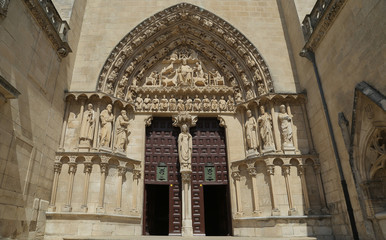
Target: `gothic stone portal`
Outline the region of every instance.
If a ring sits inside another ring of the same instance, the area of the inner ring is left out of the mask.
[[[227,160],[224,129],[220,127],[217,118],[200,118],[196,127],[190,129],[193,139],[192,168],[192,211],[193,231],[194,235],[231,235],[231,228],[227,164]],[[145,184],[143,235],[181,235],[181,229],[182,210],[181,202],[181,179],[177,148],[177,139],[179,129],[172,126],[171,118],[154,118],[151,125],[146,130]]]

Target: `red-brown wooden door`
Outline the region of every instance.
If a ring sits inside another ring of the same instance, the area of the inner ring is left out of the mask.
[[[228,205],[227,210],[229,210],[228,178],[227,159],[226,149],[225,130],[219,126],[219,121],[215,118],[199,118],[196,127],[190,129],[193,138],[192,167],[192,211],[193,233],[196,235],[202,235],[206,234],[205,228],[204,187],[206,185],[226,185],[226,194],[222,200]],[[214,167],[215,173],[215,180],[209,181],[205,179],[205,167]],[[222,219],[230,224],[228,216],[227,219]]]
[[[169,203],[169,235],[181,235],[181,192],[177,146],[177,137],[179,133],[179,129],[172,126],[172,118],[154,118],[151,125],[146,129],[145,160],[145,171],[144,175],[145,187],[145,191],[147,186],[160,185],[167,185],[169,189],[168,199]],[[144,210],[143,234],[151,234],[148,232],[149,226],[153,222],[148,218],[153,217],[150,213],[146,212],[147,209],[152,209],[153,204],[160,199],[155,198],[149,199],[145,195]],[[157,180],[157,167],[166,165],[167,169],[167,180]]]

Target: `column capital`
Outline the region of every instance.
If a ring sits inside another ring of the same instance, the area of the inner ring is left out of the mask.
[[[128,169],[124,166],[118,166],[118,176],[124,176],[127,170]]]
[[[275,165],[268,165],[267,168],[267,173],[270,175],[274,175],[275,169]]]
[[[108,163],[102,162],[100,164],[100,169],[101,173],[106,173],[108,170]]]
[[[307,166],[303,165],[298,165],[298,171],[300,176],[301,176],[305,175],[305,171],[306,171],[305,167]]]
[[[69,163],[69,167],[68,172],[69,174],[74,173],[76,172],[77,168],[77,164],[75,163]]]
[[[314,166],[313,164],[313,167],[315,174],[320,174],[321,172],[321,170],[320,165],[315,164]]]
[[[290,165],[282,165],[282,169],[283,175],[290,175]]]
[[[252,177],[256,177],[257,173],[257,171],[255,167],[249,167],[248,170],[249,175]]]
[[[62,163],[60,162],[55,162],[54,165],[54,173],[59,173],[60,174],[62,166]]]
[[[181,173],[181,178],[183,182],[190,182],[191,180],[191,171],[184,171],[182,172]]]
[[[91,173],[92,169],[92,163],[90,162],[84,162],[84,173]]]
[[[134,169],[133,172],[133,178],[134,180],[142,178],[141,177],[141,171],[137,169]]]
[[[240,181],[240,171],[236,170],[238,171],[233,171],[232,173],[232,177],[233,177],[235,181]]]

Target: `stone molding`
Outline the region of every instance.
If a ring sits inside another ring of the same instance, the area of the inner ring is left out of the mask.
[[[53,47],[56,51],[59,57],[63,58],[67,56],[72,51],[67,41],[67,34],[70,29],[68,24],[66,21],[62,20],[54,5],[51,0],[23,0],[23,1],[32,14],[35,19],[46,35],[50,41]]]
[[[210,112],[219,113],[230,113],[234,114],[237,109],[242,108],[249,108],[249,104],[257,104],[257,105],[269,103],[271,102],[280,104],[281,103],[304,103],[307,101],[306,94],[302,93],[296,94],[274,93],[272,94],[268,94],[263,96],[259,96],[244,102],[233,102],[235,109],[229,111],[228,107],[226,111],[221,111],[218,109],[215,111],[210,110],[206,113],[212,113]],[[96,99],[93,101],[100,99],[105,99],[109,101],[112,105],[119,104],[123,106],[123,108],[130,108],[134,111],[143,113],[154,112],[169,112],[173,113],[180,112],[176,110],[174,111],[164,111],[157,109],[156,111],[152,109],[146,110],[136,110],[135,104],[134,100],[129,101],[120,99],[104,93],[91,91],[92,92],[70,92],[66,93],[65,97],[66,101],[71,101],[69,100],[77,101],[82,99],[84,101],[89,101],[92,99]],[[203,111],[186,111],[189,112],[199,112],[204,113],[207,111]]]
[[[70,212],[66,213],[60,212],[51,212],[47,211],[46,214],[47,219],[58,220],[97,220],[111,222],[133,223],[139,224],[141,220],[141,216],[129,215],[108,214],[92,213]]]
[[[73,162],[69,161],[69,163],[74,164],[76,164],[76,161],[80,159],[84,159],[90,157],[93,159],[97,159],[100,160],[101,164],[108,164],[109,161],[114,159],[118,161],[120,166],[124,166],[127,164],[133,164],[136,168],[140,168],[141,164],[140,160],[133,159],[126,157],[123,156],[119,154],[110,153],[90,152],[86,153],[80,152],[56,152],[57,158],[54,163],[61,163],[65,161],[66,159],[70,159],[73,158],[74,160]],[[89,162],[85,161],[84,163],[89,165],[92,162]]]
[[[0,74],[0,96],[2,96],[6,99],[14,99],[18,97],[21,93],[14,87],[3,77]]]
[[[245,98],[248,91],[251,91],[250,96],[273,92],[272,80],[267,65],[255,47],[237,30],[228,23],[211,13],[196,6],[186,3],[181,3],[162,11],[145,20],[124,37],[111,53],[104,65],[98,78],[97,90],[115,96],[120,95],[125,96],[132,86],[136,87],[136,82],[143,82],[150,69],[178,48],[188,48],[199,52],[203,58],[212,63],[225,79],[228,85],[235,89],[239,88]],[[261,91],[257,91],[260,85]]]
[[[334,22],[347,1],[348,0],[318,0],[314,6],[310,14],[307,14],[302,23],[302,27],[305,41],[306,43],[302,50],[303,52],[307,50],[314,52]]]

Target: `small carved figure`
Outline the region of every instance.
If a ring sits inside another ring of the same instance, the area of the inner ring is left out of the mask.
[[[246,96],[247,100],[249,100],[253,98],[254,96],[253,91],[250,87],[247,91]]]
[[[259,145],[257,135],[257,123],[255,118],[252,114],[250,110],[247,111],[247,116],[248,118],[245,124],[246,138],[247,142],[247,146],[248,150],[257,150]]]
[[[135,104],[136,110],[142,110],[143,104],[142,94],[139,94],[136,99]]]
[[[258,87],[257,89],[259,96],[266,94],[266,92],[265,87],[263,82],[258,82]]]
[[[152,111],[158,111],[159,105],[159,100],[157,96],[158,95],[155,95],[152,101],[152,108],[151,106]]]
[[[217,111],[218,107],[218,102],[215,95],[214,97],[213,95],[211,102],[211,110],[213,111]]]
[[[181,95],[177,102],[177,111],[185,111],[185,107],[183,98]]]
[[[177,102],[175,98],[174,99],[174,95],[171,95],[171,97],[169,101],[169,111],[176,111],[177,106],[176,103]]]
[[[227,107],[227,104],[225,98],[224,100],[224,96],[221,96],[219,102],[219,110],[222,111],[226,111]]]
[[[112,81],[108,81],[106,84],[105,88],[105,92],[108,94],[113,94],[114,92],[113,87],[113,83]]]
[[[160,102],[160,110],[165,111],[169,110],[168,109],[168,100],[164,94],[163,97]]]
[[[147,94],[147,95],[143,102],[143,110],[148,111],[150,110],[151,106],[151,100],[149,96],[149,94]]]
[[[272,130],[272,118],[270,114],[266,112],[264,106],[261,106],[260,109],[260,115],[258,119],[259,126],[260,130],[260,134],[263,144],[263,150],[267,150],[274,149],[274,142]]]
[[[292,117],[288,114],[286,112],[285,105],[281,105],[280,108],[280,112],[278,115],[279,122],[280,124],[281,134],[283,145],[284,146],[293,146],[292,137],[293,139],[292,122]]]
[[[203,110],[206,111],[210,111],[211,106],[210,101],[205,94],[204,97],[202,101],[203,105]]]
[[[80,136],[80,140],[82,141],[86,141],[89,145],[93,139],[94,133],[94,129],[95,123],[94,125],[95,119],[95,113],[93,109],[93,106],[90,102],[86,111],[84,111],[81,127]]]
[[[126,97],[127,101],[132,102],[134,101],[135,94],[136,94],[134,90],[135,89],[129,89],[127,92],[127,93]]]
[[[243,98],[242,94],[239,89],[236,89],[235,91],[235,95],[236,103],[238,104],[243,102],[244,101]]]
[[[179,134],[178,141],[178,148],[180,167],[181,165],[180,171],[185,170],[191,170],[191,164],[192,144],[192,137],[188,130],[187,124],[183,124],[181,128],[181,133]]]
[[[120,117],[119,115],[116,121],[116,128],[115,133],[116,135],[114,149],[118,150],[119,151],[125,151],[128,141],[128,136],[129,132],[128,128],[129,124],[129,119],[127,115],[125,110],[122,110],[121,113]]]
[[[234,111],[234,107],[235,103],[233,98],[232,96],[228,96],[227,105],[228,111]]]
[[[100,122],[101,120],[100,127],[101,125],[100,134],[100,146],[103,147],[109,147],[111,138],[112,123],[114,118],[112,111],[112,105],[110,104],[108,104],[105,110],[102,111],[100,115]]]
[[[204,76],[204,72],[200,62],[196,62],[196,67],[194,69],[195,74],[196,72],[196,77],[201,78],[205,77]]]
[[[199,95],[196,95],[194,101],[193,110],[196,111],[200,111],[201,109],[201,99],[197,96]]]
[[[190,97],[188,95],[186,100],[185,107],[186,112],[187,111],[191,111],[193,106],[192,101],[193,103],[192,99],[188,98]]]

